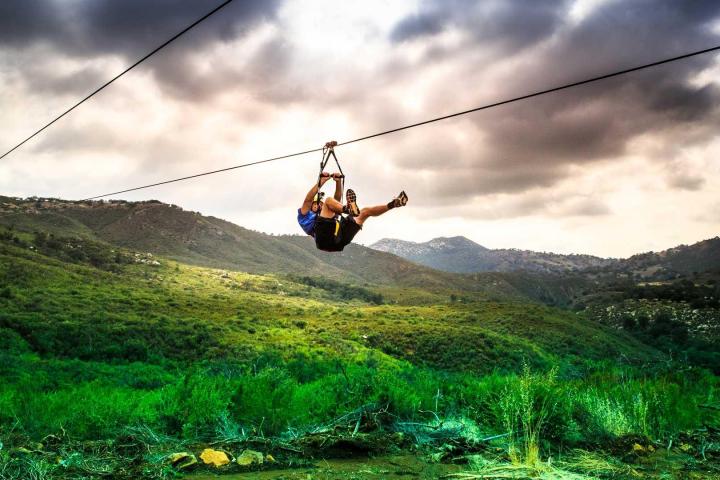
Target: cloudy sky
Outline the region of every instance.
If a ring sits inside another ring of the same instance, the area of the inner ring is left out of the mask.
[[[236,1],[0,162],[0,194],[76,199],[321,146],[327,139],[345,140],[464,109],[720,44],[720,3],[715,0],[494,0]],[[624,256],[717,236],[720,226],[720,55],[712,54],[347,146],[337,152],[361,206],[387,202],[403,188],[410,194],[409,207],[369,221],[357,240],[365,245],[386,236],[422,242],[438,236],[463,235],[487,247]],[[3,0],[0,4],[0,150],[4,151],[220,2],[208,0]],[[294,212],[314,180],[320,158],[318,153],[122,195],[127,200],[156,199],[270,233],[301,233]]]

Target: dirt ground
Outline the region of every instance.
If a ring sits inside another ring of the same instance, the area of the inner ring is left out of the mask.
[[[190,480],[216,480],[220,478],[224,480],[340,480],[413,479],[424,480],[437,479],[445,475],[462,471],[464,466],[448,464],[430,464],[420,457],[409,455],[399,455],[370,458],[317,460],[315,468],[283,469],[218,476],[214,475],[193,475],[186,478]]]

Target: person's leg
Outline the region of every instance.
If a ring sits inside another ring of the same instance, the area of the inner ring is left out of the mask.
[[[365,220],[370,217],[380,216],[391,209],[386,205],[377,205],[379,206],[366,207],[361,209],[359,215],[353,218],[358,225],[363,225]]]
[[[406,205],[408,198],[403,190],[399,195],[386,205],[380,205],[371,207],[367,207],[360,210],[360,214],[354,218],[356,223],[361,226],[367,218],[372,217],[379,216],[394,208]]]
[[[333,218],[334,216],[343,212],[343,207],[341,203],[333,198],[328,198],[324,201],[320,215],[321,217],[328,218]]]

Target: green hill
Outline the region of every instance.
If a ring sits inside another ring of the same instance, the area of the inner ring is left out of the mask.
[[[340,253],[328,254],[317,250],[311,238],[304,236],[272,236],[249,230],[226,221],[155,201],[141,202],[112,201],[108,202],[74,202],[55,199],[18,199],[0,196],[0,225],[22,232],[42,231],[65,237],[85,238],[110,245],[163,256],[186,264],[248,272],[319,276],[349,283],[390,285],[403,298],[413,295],[417,299],[430,293],[447,295],[464,291],[466,296],[475,297],[543,300],[548,298],[558,299],[556,303],[566,303],[566,288],[556,288],[557,282],[544,280],[532,274],[479,274],[467,275],[444,272],[412,263],[397,256],[353,244]]]
[[[79,242],[59,237],[52,241],[5,233],[0,254],[0,281],[4,288],[0,304],[0,327],[18,332],[37,353],[93,360],[107,359],[144,360],[154,356],[185,359],[251,356],[266,349],[280,351],[288,355],[307,350],[332,350],[337,342],[356,350],[376,349],[395,357],[442,368],[481,371],[517,369],[523,357],[541,366],[566,358],[575,360],[631,357],[643,361],[658,355],[627,336],[588,321],[576,314],[525,302],[499,302],[481,298],[457,302],[428,293],[428,298],[442,299],[429,306],[426,298],[416,303],[411,295],[398,304],[399,294],[384,296],[386,289],[378,286],[362,287],[340,282],[320,283],[312,287],[313,277],[258,275],[192,266],[115,249],[91,241]],[[394,303],[375,305],[386,300]]]
[[[486,436],[502,439],[493,449],[542,448],[544,453],[630,442],[660,445],[716,420],[703,407],[716,401],[717,380],[702,370],[675,364],[668,356],[625,333],[576,313],[532,302],[530,296],[548,297],[572,288],[572,279],[557,279],[555,284],[510,274],[456,275],[419,267],[388,254],[358,247],[338,256],[323,257],[302,237],[270,237],[188,212],[160,218],[174,208],[151,203],[84,211],[77,205],[56,211],[5,211],[1,221],[14,227],[0,229],[0,472],[8,478],[174,478],[180,467],[169,460],[175,452],[189,452],[197,458],[206,446],[240,454],[244,449],[259,449],[284,466],[308,465],[309,460],[346,452],[397,452],[443,454],[449,441],[457,452],[478,451],[477,439]],[[234,255],[235,263],[222,264],[222,255],[231,256],[243,239],[262,259]],[[297,272],[269,256],[264,248],[304,260]],[[306,265],[343,273],[335,278],[311,274]],[[243,273],[240,269],[279,268],[279,273]],[[430,439],[413,434],[413,425],[427,426]],[[528,418],[538,428],[531,438],[524,434]],[[704,437],[688,441],[697,449],[708,443]],[[688,455],[683,444],[674,447],[672,455]],[[132,227],[141,238],[135,239],[122,230]],[[595,462],[581,471],[594,474]],[[215,262],[224,269],[201,266]],[[148,253],[164,249],[168,256]],[[170,258],[189,258],[186,264]]]

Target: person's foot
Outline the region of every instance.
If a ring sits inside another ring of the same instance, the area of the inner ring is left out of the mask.
[[[405,206],[406,205],[408,201],[408,197],[405,191],[401,191],[396,198],[393,199],[388,205],[389,208],[393,208]]]
[[[346,193],[346,200],[347,202],[344,208],[344,213],[348,214],[352,216],[357,216],[360,214],[360,210],[357,204],[357,195],[352,189],[348,189]]]

